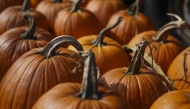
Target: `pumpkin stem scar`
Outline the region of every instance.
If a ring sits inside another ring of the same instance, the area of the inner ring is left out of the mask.
[[[153,38],[152,36],[152,40],[155,41],[161,42],[166,40],[168,35],[170,34],[172,30],[177,29],[184,29],[188,28],[188,25],[186,21],[184,21],[178,16],[174,14],[168,13],[167,15],[175,17],[177,20],[178,21],[173,21],[168,23],[161,27],[157,33]]]
[[[80,10],[80,5],[82,1],[83,0],[75,0],[73,3],[72,7],[70,11],[73,12],[78,12],[76,11]]]
[[[82,99],[99,99],[100,97],[98,93],[98,89],[97,74],[96,64],[95,60],[95,56],[93,52],[92,53],[91,49],[87,51],[88,54],[86,60],[85,58],[84,68],[84,72],[83,76],[82,87],[79,93],[76,94],[76,96],[80,97]]]
[[[29,0],[24,0],[24,1],[20,10],[25,12],[28,11],[29,11],[30,4]]]
[[[73,46],[79,51],[84,51],[82,46],[74,37],[66,35],[61,35],[63,36],[59,36],[50,41],[43,49],[40,53],[42,54],[47,58],[49,58],[55,55],[58,48],[65,44],[69,44]]]
[[[95,46],[103,46],[107,44],[104,42],[103,41],[104,36],[105,32],[106,32],[116,27],[121,21],[123,17],[119,17],[115,24],[112,25],[104,28],[98,35],[97,39],[92,41],[92,44]]]
[[[131,61],[128,69],[125,73],[125,74],[132,75],[139,74],[140,72],[141,65],[142,63],[142,59],[144,56],[144,52],[147,45],[147,42],[143,37],[140,42],[137,46],[137,48],[134,54],[134,56]]]
[[[34,35],[36,28],[36,23],[35,23],[33,18],[31,17],[33,16],[31,16],[27,13],[24,12],[22,15],[25,19],[27,19],[29,23],[29,27],[28,31],[24,32],[26,33],[21,34],[21,37],[24,39],[36,39],[36,37]]]
[[[61,3],[63,1],[61,0],[53,0],[54,3]]]

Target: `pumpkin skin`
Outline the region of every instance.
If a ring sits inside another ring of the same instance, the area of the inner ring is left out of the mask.
[[[10,6],[16,5],[16,3],[12,0],[0,0],[0,13],[5,9]]]
[[[103,26],[105,26],[110,17],[116,12],[123,9],[126,9],[127,7],[123,1],[121,0],[93,0],[89,1],[85,8],[86,9],[90,11],[95,14],[95,15]],[[102,5],[103,4],[105,5]]]
[[[24,12],[28,12],[28,10],[26,11],[21,11],[21,6],[13,6],[6,8],[0,15],[0,20],[1,18],[0,23],[1,27],[0,30],[0,34],[1,34],[6,31],[14,27],[18,27],[21,26],[26,25],[25,21],[21,20],[23,21],[19,21],[22,19],[22,13]],[[34,19],[36,23],[37,27],[38,27],[48,30],[48,27],[49,25],[45,16],[42,14],[33,9],[30,9],[29,14],[30,12],[30,14]]]
[[[76,38],[77,39],[83,36],[98,34],[99,32],[100,30],[101,32],[102,27],[99,22],[97,18],[96,18],[94,14],[89,11],[85,9],[80,9],[78,6],[77,9],[73,11],[71,10],[73,9],[64,9],[59,12],[55,20],[54,27],[54,31],[57,36],[65,34],[70,35]],[[78,0],[78,2],[81,2],[83,0]],[[74,8],[74,5],[73,6]]]
[[[111,90],[108,90],[98,86],[97,77],[97,73],[94,53],[90,50],[86,52],[82,53],[82,57],[84,53],[86,56],[85,60],[84,65],[83,79],[82,84],[73,83],[65,83],[58,85],[51,89],[40,98],[33,107],[33,109],[60,109],[91,109],[89,108],[98,109],[131,109],[131,108],[124,98],[123,98],[117,93]]]
[[[189,109],[190,105],[190,90],[185,89],[183,90],[178,90],[169,92],[163,95],[156,100],[150,108],[151,109]]]
[[[189,74],[190,76],[190,71],[188,69],[190,68],[190,64],[188,60],[190,59],[189,53],[190,47],[188,47],[184,50],[177,56],[176,57],[171,64],[169,68],[167,73],[170,78],[174,83],[174,85],[178,90],[185,89],[190,89],[189,80],[190,82]]]
[[[112,24],[120,15],[121,17],[122,15],[123,19],[119,25],[115,28],[110,31],[111,32],[117,36],[115,37],[110,37],[120,43],[121,45],[128,44],[131,39],[136,35],[136,19],[134,15],[130,15],[127,10],[121,10],[117,12],[112,15],[108,21],[107,25],[105,26],[108,26]],[[139,12],[138,15],[138,21],[137,19],[138,25],[138,34],[143,32],[146,31],[151,30],[155,30],[155,27],[152,21],[143,14],[144,13]]]
[[[65,82],[76,82],[80,83],[82,80],[82,72],[70,73],[77,64],[78,59],[81,59],[81,56],[77,53],[72,51],[65,48],[59,48],[55,52],[53,56],[46,58],[45,54],[41,54],[41,53],[44,48],[35,48],[27,52],[17,59],[13,65],[10,68],[2,80],[0,86],[0,105],[2,109],[31,109],[34,104],[39,98],[42,95],[57,84]],[[18,99],[13,99],[15,98],[20,98]],[[72,54],[74,53],[75,55]]]
[[[57,15],[59,11],[60,11],[65,8],[68,8],[72,6],[72,3],[68,1],[69,2],[57,2],[54,0],[55,1],[49,0],[45,0],[41,2],[37,5],[36,10],[44,15],[47,19],[49,23],[50,32],[53,34],[55,34],[53,30],[55,29],[53,29],[54,27],[54,22]]]

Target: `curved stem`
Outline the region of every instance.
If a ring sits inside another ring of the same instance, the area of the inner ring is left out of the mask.
[[[134,54],[134,56],[131,61],[128,69],[125,73],[126,74],[133,75],[141,73],[140,72],[141,64],[141,60],[144,56],[144,52],[146,47],[148,43],[143,37],[140,42],[137,46],[137,48]]]
[[[155,36],[153,37],[152,38],[153,41],[157,41],[160,42],[165,40],[166,38],[167,40],[167,36],[171,33],[172,30],[177,29],[186,29],[188,27],[188,23],[187,25],[186,21],[184,21],[178,16],[174,14],[169,13],[166,15],[169,15],[174,17],[178,20],[177,21],[173,21],[168,23],[161,27]]]
[[[54,3],[61,3],[63,1],[61,0],[53,0]]]
[[[28,31],[24,32],[26,33],[21,34],[21,37],[24,39],[34,39],[37,37],[34,37],[34,34],[36,29],[36,25],[32,16],[31,16],[27,13],[23,13],[22,15],[26,20],[26,17],[29,23],[29,27]]]
[[[28,11],[30,6],[30,4],[29,0],[24,0],[23,5],[22,3],[21,11]]]
[[[123,17],[119,17],[115,24],[112,25],[103,29],[99,34],[97,39],[93,41],[92,42],[93,45],[98,46],[103,46],[107,44],[103,42],[103,38],[105,33],[106,32],[116,27],[121,21]]]
[[[73,3],[71,10],[71,12],[75,12],[79,10],[80,9],[80,5],[82,1],[83,0],[75,0]]]
[[[44,48],[40,53],[42,53],[45,57],[49,58],[55,55],[58,48],[65,44],[69,44],[73,46],[79,51],[84,51],[82,46],[74,37],[66,35],[62,35],[62,36],[57,37],[50,41]]]
[[[126,10],[129,15],[134,16],[138,15],[139,7],[139,0],[136,0],[135,2],[130,5],[127,9],[128,10]]]
[[[75,95],[81,97],[81,99],[99,99],[100,97],[98,93],[98,89],[97,74],[96,66],[95,57],[94,53],[90,50],[88,50],[87,55],[87,57],[84,64],[85,68],[84,66],[84,72],[83,76],[82,87],[79,93]]]

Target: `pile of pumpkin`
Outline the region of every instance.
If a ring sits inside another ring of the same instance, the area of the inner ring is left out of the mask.
[[[137,0],[129,6],[121,0],[16,0],[0,0],[0,57],[0,109],[150,109],[190,109],[190,70],[189,72],[190,65],[188,61],[190,57],[190,47],[184,47],[182,43],[170,33],[176,29],[184,29],[188,28],[187,23],[178,16],[171,13],[167,14],[177,19],[166,24],[157,31],[154,25],[149,18],[139,11],[139,4],[142,4],[144,0]]]

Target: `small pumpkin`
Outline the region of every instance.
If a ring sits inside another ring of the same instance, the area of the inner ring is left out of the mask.
[[[111,25],[120,15],[121,17],[122,15],[123,19],[119,25],[115,28],[110,31],[111,32],[117,36],[112,37],[110,37],[120,43],[121,45],[128,44],[131,39],[136,35],[145,31],[151,30],[155,30],[155,27],[153,22],[141,12],[138,12],[139,2],[139,0],[135,0],[137,1],[131,5],[131,6],[124,10],[121,10],[113,14],[108,21],[107,26]]]
[[[174,85],[178,90],[185,89],[190,89],[190,69],[189,71],[190,65],[189,61],[190,59],[190,47],[188,47],[184,50],[178,55],[176,57],[171,64],[169,68],[167,73],[170,78],[174,83]]]
[[[112,15],[116,12],[123,9],[126,9],[127,6],[125,4],[122,0],[90,0],[86,6],[85,9],[89,10],[90,11],[95,14],[95,15],[98,19],[100,21],[101,25],[105,26],[107,23],[107,22]]]
[[[177,90],[169,92],[163,95],[156,100],[150,108],[151,109],[189,109],[190,105],[190,90],[188,89],[184,90],[186,89],[182,90]]]
[[[168,15],[172,16],[178,19],[176,20],[178,21],[173,21],[166,24],[157,31],[149,30],[151,31],[145,31],[139,34],[134,37],[130,41],[127,45],[133,46],[137,45],[143,36],[148,42],[149,40],[150,44],[151,47],[147,47],[145,53],[152,57],[158,65],[160,65],[165,74],[166,74],[170,65],[175,58],[179,53],[185,49],[184,45],[176,38],[170,34],[171,31],[177,29],[183,29],[187,28],[187,23],[184,21],[178,16],[174,14],[168,13]]]
[[[170,84],[164,77],[153,70],[151,70],[141,67],[145,49],[148,43],[143,37],[140,43],[136,46],[137,50],[135,51],[134,56],[129,66],[118,68],[113,69],[107,72],[98,79],[98,82],[100,86],[114,90],[121,94],[132,107],[134,109],[149,109],[152,104],[157,98],[171,90],[173,90],[173,88]]]
[[[20,19],[22,19],[22,13],[25,12],[29,13],[34,19],[36,23],[37,27],[38,27],[48,30],[48,27],[49,25],[45,16],[39,12],[31,8],[29,10],[29,0],[26,0],[24,1],[22,6],[18,5],[15,6],[11,6],[7,8],[3,11],[2,12],[0,15],[0,26],[1,24],[0,30],[0,34],[1,34],[6,31],[14,27],[17,27],[22,26],[27,24],[27,23]]]
[[[26,52],[30,51],[31,49],[45,46],[48,42],[54,38],[54,36],[46,30],[36,27],[36,25],[33,18],[28,14],[26,13],[24,13],[22,14],[23,18],[28,20],[29,26],[25,26],[13,28],[3,33],[0,38],[0,56],[1,54],[0,61],[0,81],[11,66],[20,56]]]
[[[35,104],[32,109],[64,109],[112,109],[131,109],[131,108],[124,98],[123,98],[117,93],[111,90],[106,89],[98,86],[97,79],[97,73],[95,60],[95,56],[91,50],[84,54],[86,55],[83,79],[82,84],[72,83],[63,83],[56,86],[51,89],[41,97],[39,99]]]
[[[123,67],[127,65],[129,65],[129,60],[128,56],[125,52],[124,50],[119,43],[112,39],[107,36],[104,35],[105,33],[115,27],[121,22],[122,18],[123,17],[119,17],[115,23],[115,24],[112,25],[103,29],[102,30],[98,35],[91,35],[82,37],[77,40],[81,43],[85,51],[89,49],[93,49],[92,50],[96,57],[96,65],[99,67],[100,71],[100,76],[104,74],[106,72],[112,69],[119,67]],[[68,49],[75,50],[72,46],[69,46]]]
[[[51,33],[55,34],[53,30],[54,26],[54,22],[56,17],[57,17],[58,12],[65,8],[68,8],[72,6],[72,3],[68,1],[64,2],[66,1],[58,0],[44,0],[40,2],[35,9],[39,12],[43,14],[47,19],[49,23],[49,28],[51,29],[49,29]]]
[[[10,68],[7,72],[5,76],[3,78],[0,84],[0,107],[3,109],[31,109],[32,107],[35,103],[43,94],[56,85],[60,83],[67,82],[72,82],[81,83],[83,74],[82,71],[79,71],[83,64],[83,58],[76,52],[74,52],[65,48],[60,47],[65,44],[71,44],[76,47],[78,51],[83,51],[83,49],[81,45],[77,42],[75,38],[74,38],[70,36],[64,35],[55,38],[48,43],[45,47],[37,48],[35,48],[27,52],[17,59]],[[15,98],[20,98],[18,99],[13,99]]]
[[[95,34],[99,34],[98,33],[102,28],[98,20],[95,16],[94,14],[87,10],[82,8],[80,8],[80,3],[81,5],[82,0],[75,0],[71,9],[64,9],[58,13],[58,14],[55,20],[54,27],[54,31],[57,36],[65,34],[73,36],[77,39],[83,36],[91,35]]]

